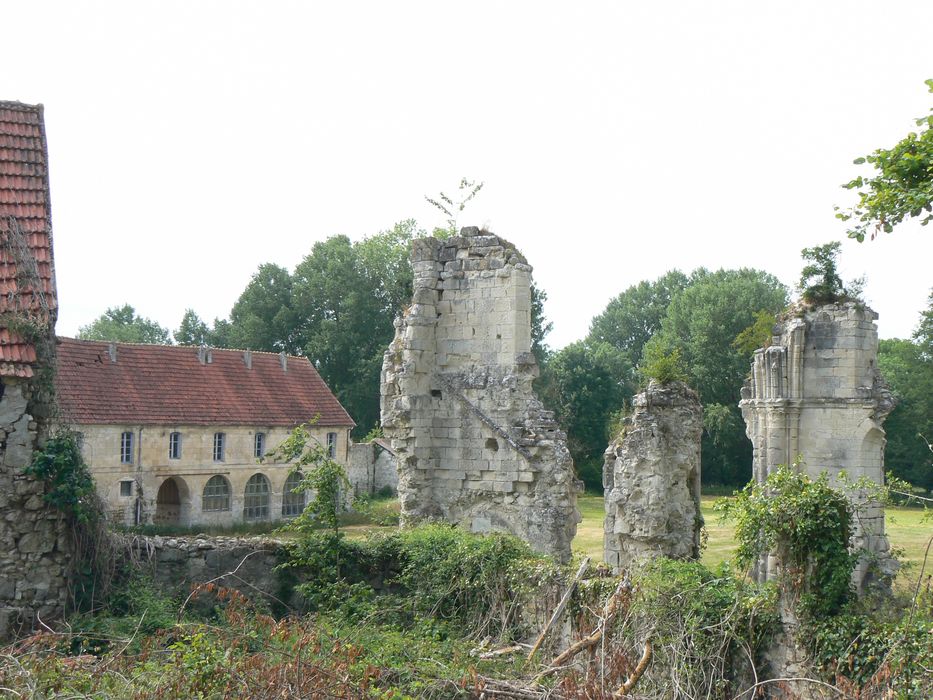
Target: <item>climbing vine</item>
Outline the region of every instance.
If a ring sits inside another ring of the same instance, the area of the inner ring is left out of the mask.
[[[849,549],[853,518],[852,506],[844,493],[830,486],[825,473],[814,481],[795,466],[782,465],[769,475],[764,484],[751,483],[732,499],[718,501],[715,508],[724,518],[736,520],[737,559],[741,566],[748,566],[761,557],[774,552],[782,564],[782,582],[799,597],[799,611],[811,619],[824,618],[838,611],[851,597],[851,576],[859,554]]]
[[[34,453],[33,461],[25,470],[28,475],[46,483],[45,502],[82,524],[89,524],[97,521],[100,516],[95,497],[95,486],[88,467],[82,456],[77,436],[74,432],[63,429],[48,439],[42,449]]]

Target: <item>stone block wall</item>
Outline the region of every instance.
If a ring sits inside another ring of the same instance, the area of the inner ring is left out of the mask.
[[[60,512],[48,506],[44,500],[44,484],[25,474],[24,470],[32,462],[33,452],[37,448],[46,424],[43,401],[39,400],[36,380],[4,376],[0,388],[0,533],[0,641],[31,629],[39,618],[48,624],[62,616],[68,595],[67,583],[73,546],[72,535]]]
[[[756,351],[750,377],[743,389],[740,405],[754,451],[753,464],[754,478],[761,484],[779,464],[792,464],[799,456],[803,469],[814,478],[825,471],[834,479],[843,469],[852,480],[867,477],[880,485],[883,481],[885,436],[882,423],[895,404],[877,368],[878,339],[875,312],[854,301],[813,307],[800,306],[776,326],[770,347]],[[856,547],[863,547],[878,557],[881,570],[887,571],[889,546],[884,533],[884,515],[881,506],[867,502],[862,493],[851,495],[860,508],[856,524]],[[855,583],[861,589],[872,576],[867,558],[862,560],[854,573]],[[755,576],[762,580],[773,577],[778,563],[771,558],[759,563]]]
[[[566,561],[580,516],[576,508],[577,483],[565,435],[534,394],[531,384],[539,371],[531,348],[531,267],[509,241],[475,228],[464,228],[459,235],[446,240],[430,238],[414,241],[412,255],[414,278],[412,304],[396,322],[396,335],[385,355],[382,373],[382,426],[396,457],[403,524],[434,517],[458,524],[474,532],[505,531],[527,540],[535,549]]]
[[[604,560],[617,572],[627,567],[636,559],[661,556],[679,559],[698,559],[702,521],[700,510],[700,446],[702,431],[702,408],[697,394],[683,383],[678,382],[662,385],[652,380],[646,390],[633,398],[633,413],[626,418],[622,432],[607,448],[603,470],[605,501],[604,540]]]

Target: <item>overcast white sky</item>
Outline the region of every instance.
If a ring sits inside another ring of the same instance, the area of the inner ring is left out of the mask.
[[[872,2],[439,2],[1,2],[0,98],[46,105],[61,335],[72,335],[110,306],[126,303],[173,330],[189,306],[207,320],[226,315],[260,263],[273,261],[292,270],[316,241],[342,232],[356,239],[413,216],[428,230],[444,219],[422,197],[454,187],[462,175],[487,184],[460,224],[485,224],[523,249],[549,299],[546,312],[555,325],[549,341],[556,348],[585,335],[592,317],[624,288],[675,268],[756,266],[792,284],[799,274],[801,248],[844,238],[844,225],[834,219],[833,205],[854,201],[839,185],[859,172],[852,159],[900,139],[933,104],[922,81],[933,76],[933,1]],[[933,227],[906,226],[872,243],[843,242],[844,277],[868,274],[867,294],[884,338],[909,335],[933,285]]]

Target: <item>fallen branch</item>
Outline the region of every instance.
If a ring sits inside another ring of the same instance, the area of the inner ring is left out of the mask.
[[[544,640],[549,631],[561,616],[571,596],[590,561],[590,557],[585,557],[554,612],[537,639],[528,655],[529,662],[534,657]]]
[[[520,651],[526,647],[520,644],[515,644],[514,646],[506,647],[485,652],[479,655],[479,659],[493,659],[499,656],[504,656],[507,654],[513,654]]]
[[[610,627],[618,611],[623,592],[627,587],[627,581],[623,579],[619,583],[614,592],[607,601],[601,619],[592,633],[573,644],[551,661],[548,668],[543,671],[536,677],[534,682],[538,683],[541,679],[556,672],[579,653],[584,650],[593,648],[600,642],[606,629]]]
[[[828,689],[836,693],[841,697],[851,700],[856,700],[854,697],[834,686],[818,680],[804,677],[786,677],[784,678],[778,678],[763,680],[748,688],[732,698],[732,700],[738,700],[759,688],[771,683],[788,682],[802,682],[815,684]]]
[[[646,670],[652,657],[652,645],[650,639],[646,639],[643,654],[632,674],[613,695],[613,698],[623,698],[629,694]]]

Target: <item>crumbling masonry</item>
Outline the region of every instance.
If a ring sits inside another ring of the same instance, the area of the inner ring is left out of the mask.
[[[414,276],[412,304],[396,322],[396,335],[384,358],[382,373],[382,426],[396,453],[403,524],[425,519],[442,519],[476,532],[505,531],[528,541],[534,549],[564,561],[570,558],[570,545],[580,518],[576,505],[577,483],[564,433],[534,395],[531,385],[539,370],[531,350],[531,268],[511,243],[477,228],[463,228],[458,236],[443,240],[428,238],[414,241],[412,255]]]
[[[776,327],[771,346],[755,353],[751,376],[743,389],[740,405],[754,450],[753,466],[754,478],[761,484],[779,464],[792,464],[800,456],[803,470],[815,478],[824,470],[834,479],[843,469],[852,481],[864,477],[882,484],[885,434],[881,424],[895,405],[876,365],[878,343],[876,313],[856,302],[847,302],[810,308],[803,306]],[[859,506],[855,526],[855,545],[870,552],[872,557],[863,557],[854,573],[854,582],[861,591],[873,572],[889,570],[889,547],[884,532],[883,508],[877,504],[865,503],[863,495],[851,494]],[[762,581],[775,576],[777,563],[772,558],[759,562],[755,576]]]
[[[702,430],[702,409],[697,393],[681,382],[660,384],[652,380],[646,390],[633,398],[633,413],[625,419],[621,433],[607,448],[603,470],[603,481],[605,493],[604,559],[617,573],[637,559],[662,556],[679,559],[698,559],[702,521],[700,509],[700,445]]]
[[[47,624],[62,614],[67,596],[67,576],[71,566],[72,536],[60,514],[44,501],[44,485],[25,473],[50,423],[56,304],[52,249],[46,142],[42,107],[0,100],[0,296],[0,515],[0,639],[7,639],[33,627],[39,618]]]

